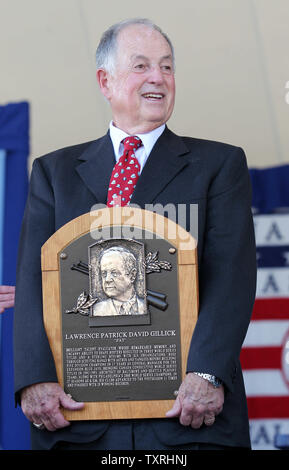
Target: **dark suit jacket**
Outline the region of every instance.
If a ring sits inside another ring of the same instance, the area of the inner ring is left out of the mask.
[[[254,300],[256,271],[254,234],[252,221],[250,184],[245,155],[242,149],[226,144],[186,137],[179,137],[166,128],[156,143],[143,170],[131,201],[142,207],[147,203],[162,203],[188,204],[198,204],[198,248],[200,303],[199,317],[192,340],[188,361],[188,371],[199,371],[214,374],[225,382],[225,402],[223,410],[212,427],[202,426],[198,431],[180,425],[177,419],[159,419],[146,421],[163,442],[174,446],[191,442],[202,442],[238,446],[250,446],[246,401],[239,359],[240,349],[248,327]],[[60,227],[81,214],[87,213],[95,203],[106,203],[108,183],[115,162],[111,140],[108,134],[95,141],[77,145],[53,152],[34,161],[20,244],[16,294],[15,319],[15,391],[37,382],[57,381],[54,364],[43,325],[41,292],[40,251],[42,244]],[[68,428],[53,433],[32,429],[42,446],[49,448],[58,440],[74,441],[90,441],[101,435],[110,423],[105,421],[75,422]]]

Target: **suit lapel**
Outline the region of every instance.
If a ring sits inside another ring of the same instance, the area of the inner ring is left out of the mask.
[[[167,127],[156,143],[143,169],[132,197],[131,204],[135,203],[143,207],[145,204],[153,202],[156,197],[164,188],[187,164],[187,160],[180,156],[189,152],[189,150],[181,138],[174,134]]]
[[[156,197],[164,188],[187,164],[187,160],[180,157],[190,151],[181,138],[174,134],[167,127],[156,143],[143,169],[132,197],[131,204],[135,203],[143,207],[147,203],[153,202]],[[115,159],[113,146],[108,132],[105,136],[91,143],[89,146],[79,158],[80,162],[76,169],[84,183],[94,195],[99,203],[106,204],[108,188],[112,171],[115,164]]]
[[[115,162],[115,158],[112,143],[108,132],[105,136],[92,143],[78,159],[82,161],[76,168],[77,171],[84,183],[95,196],[98,202],[106,204],[107,198],[107,193],[111,175]]]

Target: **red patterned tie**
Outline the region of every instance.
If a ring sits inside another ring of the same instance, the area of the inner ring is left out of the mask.
[[[123,154],[115,165],[113,169],[108,190],[107,207],[113,207],[124,206],[129,203],[136,185],[140,172],[140,165],[135,155],[135,150],[141,146],[142,146],[142,141],[136,136],[131,136],[126,138],[122,142],[124,145],[124,150]]]

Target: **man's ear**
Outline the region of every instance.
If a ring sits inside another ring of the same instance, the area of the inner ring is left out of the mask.
[[[102,69],[98,69],[96,73],[96,77],[101,91],[104,96],[109,100],[111,95],[110,90],[110,76],[106,70]]]
[[[133,268],[130,272],[130,279],[133,284],[135,280],[137,275],[137,270]]]

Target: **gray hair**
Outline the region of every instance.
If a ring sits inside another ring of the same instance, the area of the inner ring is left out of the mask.
[[[129,26],[134,25],[144,25],[152,29],[157,31],[165,38],[169,45],[172,53],[173,65],[175,61],[174,58],[174,49],[172,43],[166,34],[155,24],[151,20],[143,18],[136,18],[122,21],[113,25],[104,32],[100,40],[96,53],[96,65],[97,69],[101,68],[109,72],[109,73],[113,73],[115,69],[115,62],[117,46],[117,39],[119,32]]]
[[[101,254],[99,262],[101,262],[103,256],[113,254],[118,254],[122,257],[126,273],[126,274],[130,274],[131,270],[137,269],[137,263],[134,254],[127,249],[119,246],[115,246],[108,248],[104,249],[102,253]]]

